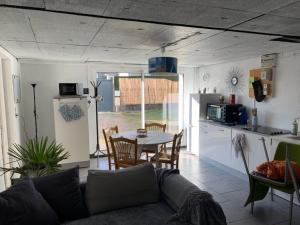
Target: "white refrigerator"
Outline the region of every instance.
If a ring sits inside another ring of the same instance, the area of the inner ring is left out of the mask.
[[[55,138],[57,143],[61,143],[65,149],[68,153],[69,151],[70,157],[61,163],[63,168],[70,168],[78,165],[81,167],[89,167],[90,163],[89,156],[89,138],[88,115],[88,109],[89,105],[88,101],[86,97],[71,97],[67,98],[57,98],[53,99],[54,118],[55,128]]]
[[[200,120],[205,119],[206,119],[207,104],[211,104],[209,103],[215,104],[219,102],[220,94],[211,93],[211,94],[192,93],[191,95],[190,93],[190,106],[189,119],[188,140],[188,151],[198,156],[199,154],[199,124]]]

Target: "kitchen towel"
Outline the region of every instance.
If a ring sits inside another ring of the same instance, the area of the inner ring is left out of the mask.
[[[232,138],[232,142],[235,152],[235,157],[238,158],[239,152],[244,150],[246,146],[246,138],[245,134],[238,133],[238,135],[237,133],[233,139]],[[239,144],[240,141],[241,147]]]

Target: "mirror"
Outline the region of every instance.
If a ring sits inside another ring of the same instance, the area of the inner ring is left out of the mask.
[[[238,77],[234,76],[233,76],[231,80],[231,84],[234,86],[236,86],[238,83]]]

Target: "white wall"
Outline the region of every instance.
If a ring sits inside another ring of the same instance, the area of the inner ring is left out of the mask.
[[[1,143],[0,166],[9,166],[8,148],[14,143],[20,143],[21,136],[20,132],[20,127],[19,108],[19,104],[14,102],[13,76],[14,75],[20,75],[19,68],[19,64],[17,60],[11,55],[7,51],[0,47],[0,85],[1,91],[0,98],[0,114],[1,136]],[[1,190],[10,185],[10,176],[7,172],[4,177],[0,175],[0,190]]]
[[[279,56],[274,79],[274,97],[263,102],[256,104],[258,111],[258,119],[260,125],[271,126],[283,129],[290,129],[293,118],[300,116],[300,53],[286,53],[284,54],[279,54]],[[198,74],[194,77],[194,89],[195,93],[200,88],[202,91],[204,87],[209,88],[210,92],[216,87],[218,92],[227,96],[231,93],[226,88],[225,81],[228,71],[233,67],[238,67],[243,75],[243,88],[242,92],[237,94],[237,99],[238,103],[241,103],[250,108],[253,107],[253,99],[248,97],[248,83],[249,69],[260,68],[260,57],[223,64],[212,65],[212,66],[201,67]],[[206,72],[210,73],[210,78],[208,82],[202,81],[202,75]]]
[[[36,90],[36,95],[37,113],[38,117],[37,121],[38,127],[38,136],[48,136],[51,141],[55,139],[53,105],[52,101],[54,97],[59,95],[58,83],[65,82],[76,82],[83,83],[83,87],[89,87],[89,83],[87,66],[83,64],[43,63],[45,64],[37,63],[21,63],[22,83],[22,99],[21,103],[22,109],[22,113],[25,123],[25,129],[28,137],[33,138],[35,134],[33,108],[33,91],[31,83],[37,83]],[[90,117],[93,111],[89,108],[89,115]]]
[[[29,137],[34,137],[33,97],[32,86],[29,84],[36,81],[37,85],[36,89],[37,95],[38,132],[40,136],[47,136],[51,139],[54,139],[55,135],[54,130],[54,118],[52,104],[52,99],[59,94],[58,91],[58,83],[63,82],[78,82],[83,83],[83,87],[90,87],[90,94],[93,95],[93,91],[89,82],[95,80],[97,72],[141,72],[146,71],[146,67],[142,65],[103,64],[95,63],[84,63],[80,64],[72,63],[47,62],[29,61],[21,61],[22,85],[22,100],[21,104],[22,108],[22,115],[26,124],[26,132]],[[94,102],[92,103],[89,108],[89,121],[90,153],[94,153],[96,146],[95,108]],[[194,77],[194,68],[179,68],[179,73],[184,73],[184,77]],[[184,95],[186,100],[190,90],[188,81],[184,83],[185,90]],[[184,103],[184,117],[186,121],[185,124],[189,123],[185,115],[188,115],[188,105]]]
[[[21,137],[21,130],[20,132],[21,122],[19,116],[18,118],[20,108],[19,104],[15,103],[14,99],[13,80],[13,75],[17,75],[20,76],[20,65],[18,61],[11,55],[6,51],[0,47],[0,57],[2,64],[3,82],[4,86],[6,110],[7,117],[8,135],[8,141],[10,145],[13,143],[20,143]]]
[[[187,67],[185,68],[179,68],[179,73],[181,73],[184,75],[184,79],[183,82],[184,82],[183,86],[184,90],[183,97],[183,108],[184,106],[183,113],[183,118],[184,128],[187,128],[189,125],[189,101],[190,97],[189,97],[191,93],[195,92],[194,87],[195,72],[196,68],[191,67]]]

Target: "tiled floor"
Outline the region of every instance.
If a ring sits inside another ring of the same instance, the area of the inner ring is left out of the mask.
[[[254,216],[251,215],[250,210],[250,206],[244,208],[244,203],[248,194],[248,182],[244,179],[242,179],[222,170],[217,167],[202,160],[200,160],[196,157],[187,153],[182,153],[180,161],[180,170],[181,174],[196,185],[201,189],[207,191],[212,194],[215,200],[220,203],[227,218],[228,225],[283,225],[288,224],[288,217],[289,203],[287,201],[275,196],[273,203],[269,196],[262,201],[256,203],[254,209]],[[300,207],[294,205],[293,216],[293,225],[300,225]],[[107,169],[107,158],[101,158],[99,169]],[[91,168],[97,168],[97,163],[96,159],[91,159]],[[81,169],[81,178],[85,179],[87,173],[87,169]]]

